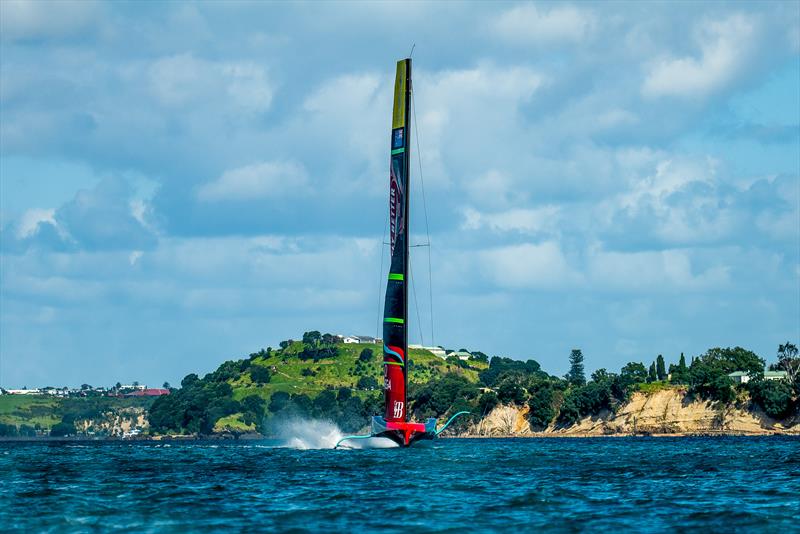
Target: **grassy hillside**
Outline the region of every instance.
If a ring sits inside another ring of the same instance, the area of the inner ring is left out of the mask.
[[[188,375],[174,395],[157,400],[149,414],[152,431],[156,433],[206,433],[265,431],[271,418],[296,415],[334,420],[344,428],[357,429],[363,426],[370,416],[382,411],[383,381],[382,346],[377,344],[347,344],[317,341],[284,342],[279,350],[266,349],[252,354],[247,359],[226,361],[218,369],[201,378],[196,375]],[[410,397],[445,377],[453,383],[453,395],[465,383],[476,392],[480,373],[488,368],[488,363],[479,359],[462,361],[452,358],[445,360],[425,350],[411,349],[408,356]]]
[[[378,384],[382,384],[383,378],[381,345],[372,344],[335,344],[336,356],[316,360],[301,360],[297,355],[305,348],[301,342],[295,342],[285,349],[254,357],[250,361],[250,366],[239,375],[229,381],[234,391],[234,399],[240,400],[249,395],[257,395],[267,400],[276,390],[292,394],[305,394],[313,398],[323,391],[345,387],[353,389],[355,394],[362,396],[372,391],[358,388],[358,380],[364,376],[373,377]],[[459,374],[475,384],[478,380],[478,372],[488,367],[488,363],[469,361],[470,368],[463,368],[453,363],[449,363],[426,350],[410,349],[410,384],[422,384],[448,373]],[[258,385],[252,378],[253,366],[265,367],[271,371],[270,383]],[[365,350],[374,351],[370,361],[360,362],[359,355]]]
[[[59,425],[65,433],[74,433],[74,428],[91,428],[95,435],[106,435],[123,419],[133,421],[138,413],[144,413],[153,404],[154,398],[78,397],[61,398],[43,395],[0,395],[0,435],[31,435],[35,432],[39,434],[46,434]]]

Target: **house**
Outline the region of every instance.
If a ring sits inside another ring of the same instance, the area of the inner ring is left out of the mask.
[[[764,376],[765,380],[785,380],[789,377],[786,371],[765,371]]]
[[[727,374],[735,384],[747,384],[750,380],[750,375],[742,370]],[[786,380],[788,376],[786,371],[764,371],[763,376],[765,380]]]
[[[736,384],[745,384],[750,381],[750,376],[746,372],[742,371],[737,371],[728,374],[728,377]]]
[[[169,395],[170,393],[169,389],[157,388],[145,388],[147,389],[142,389],[126,394],[125,397],[159,396],[164,395]]]
[[[25,388],[23,389],[9,389],[5,390],[7,394],[16,395],[36,395],[42,393],[38,388],[30,389]]]
[[[342,340],[343,343],[348,344],[356,343],[367,344],[373,344],[382,342],[383,341],[370,336],[345,336]]]
[[[470,353],[465,351],[459,351],[457,352],[451,353],[450,356],[454,356],[458,358],[459,360],[466,361],[470,359],[472,357]]]

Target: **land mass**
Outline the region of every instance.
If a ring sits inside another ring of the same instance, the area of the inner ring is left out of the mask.
[[[648,370],[642,362],[629,362],[617,374],[599,368],[587,381],[583,374],[583,357],[579,350],[570,354],[571,370],[565,378],[547,374],[537,362],[487,356],[479,351],[413,348],[409,350],[409,405],[413,418],[446,417],[463,410],[471,414],[455,422],[448,431],[449,436],[578,436],[736,434],[800,434],[800,382],[796,374],[772,372],[781,378],[769,381],[764,359],[744,348],[712,348],[687,364],[684,357],[668,367],[660,354]],[[0,395],[0,436],[29,436],[140,437],[144,438],[273,436],[280,421],[296,417],[332,420],[345,432],[364,431],[370,416],[382,412],[382,347],[375,343],[344,343],[336,337],[314,331],[305,333],[301,341],[285,340],[278,349],[265,348],[242,359],[227,361],[207,376],[187,375],[179,387],[158,398],[124,398],[64,399],[33,395]],[[794,371],[798,362],[796,350],[780,353],[777,366]]]

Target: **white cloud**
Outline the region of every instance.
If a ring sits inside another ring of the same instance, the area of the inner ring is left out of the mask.
[[[593,15],[589,12],[572,6],[559,6],[544,10],[532,3],[527,3],[512,8],[495,18],[491,24],[492,31],[501,38],[508,41],[524,44],[565,42],[579,42],[592,31],[595,23]]]
[[[558,243],[554,241],[549,241],[538,244],[527,243],[485,250],[478,252],[479,267],[486,277],[496,286],[509,289],[546,288],[562,287],[566,284],[580,282],[580,275],[571,268]]]
[[[149,82],[152,93],[161,104],[168,107],[181,107],[201,104],[205,107],[210,102],[217,102],[243,113],[261,113],[269,109],[273,96],[274,90],[264,67],[249,61],[227,62],[216,62],[196,58],[191,54],[181,54],[158,59],[149,66],[148,73]]]
[[[513,209],[506,211],[494,213],[485,213],[468,207],[463,211],[464,221],[461,227],[468,230],[475,230],[486,228],[498,232],[510,232],[514,231],[526,234],[534,234],[539,233],[556,234],[558,230],[558,224],[560,219],[561,207],[553,205],[530,209]]]
[[[31,236],[35,234],[40,223],[48,223],[56,227],[58,226],[55,220],[55,209],[37,209],[33,208],[24,212],[17,223],[16,228],[16,235],[18,239],[23,239]]]
[[[85,32],[97,19],[102,5],[93,0],[70,0],[48,1],[22,0],[3,0],[0,4],[0,34],[3,40],[62,38]]]
[[[665,58],[655,61],[650,67],[642,88],[643,95],[651,97],[666,96],[691,97],[702,97],[722,89],[738,76],[752,55],[756,30],[756,22],[740,13],[719,21],[708,22],[697,32],[701,57]]]
[[[300,193],[307,190],[308,176],[303,166],[294,162],[262,162],[241,167],[224,172],[218,179],[203,185],[198,189],[197,194],[198,199],[205,201],[236,200],[247,200],[257,198],[282,197]]]
[[[727,285],[729,281],[729,268],[723,265],[712,266],[698,273],[694,272],[691,259],[688,251],[674,249],[654,252],[637,252],[627,253],[596,250],[589,253],[588,262],[588,274],[593,286],[608,289],[642,290],[646,292],[679,289],[701,290],[718,288]]]

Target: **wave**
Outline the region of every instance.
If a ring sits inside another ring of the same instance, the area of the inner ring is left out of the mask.
[[[330,421],[324,420],[295,418],[281,422],[276,429],[276,434],[281,440],[281,447],[301,450],[332,449],[346,436],[337,425]],[[393,441],[383,438],[368,438],[370,439],[347,440],[340,445],[339,449],[358,449],[387,448],[398,447]]]

